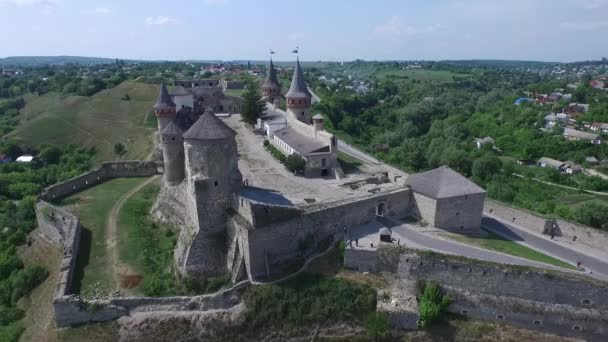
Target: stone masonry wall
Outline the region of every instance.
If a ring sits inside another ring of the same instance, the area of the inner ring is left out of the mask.
[[[62,297],[70,294],[76,261],[78,253],[81,233],[81,228],[78,217],[65,210],[61,209],[43,201],[39,201],[36,205],[35,210],[40,233],[46,236],[54,242],[63,247],[64,252],[60,268],[60,272],[56,286],[54,297]]]
[[[250,256],[248,261],[252,277],[266,276],[267,266],[271,271],[276,267],[292,259],[296,258],[303,247],[309,250],[315,247],[319,242],[327,240],[334,236],[342,236],[344,227],[354,226],[370,222],[376,217],[376,210],[378,203],[385,202],[385,215],[402,218],[409,214],[411,201],[411,189],[404,188],[390,192],[372,195],[366,198],[332,204],[328,204],[324,207],[318,207],[290,220],[254,229],[248,230],[248,237]],[[302,246],[311,236],[315,246]]]
[[[536,233],[542,233],[548,228],[552,226],[552,220],[548,219],[537,214],[533,214],[522,209],[512,208],[494,201],[486,199],[484,210],[486,214],[494,215],[508,221],[513,222],[520,227]],[[556,219],[557,228],[556,236],[560,236],[566,240],[576,244],[582,244],[590,247],[608,253],[608,233],[600,230],[559,219]],[[576,241],[573,240],[576,235]]]
[[[41,199],[47,201],[59,200],[72,194],[114,178],[129,177],[148,177],[158,174],[159,164],[153,161],[118,161],[114,162],[104,162],[96,169],[63,182],[45,188],[40,195]]]
[[[608,339],[608,283],[602,282],[580,275],[550,271],[518,266],[496,264],[459,257],[395,247],[382,244],[377,251],[375,256],[356,250],[347,249],[345,255],[345,266],[363,271],[389,272],[406,281],[423,280],[436,282],[454,297],[454,301],[449,310],[456,313],[483,319],[508,322],[522,327],[586,339],[592,341],[602,341]]]

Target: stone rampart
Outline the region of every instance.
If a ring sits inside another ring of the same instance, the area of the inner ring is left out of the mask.
[[[113,162],[104,162],[96,169],[63,182],[55,184],[44,189],[40,195],[41,200],[52,201],[60,199],[93,186],[115,178],[132,177],[146,177],[153,176],[159,173],[159,169],[160,165],[154,161],[117,161]]]
[[[344,228],[365,224],[377,218],[379,204],[382,203],[382,215],[400,218],[406,217],[410,213],[411,197],[411,190],[406,188],[401,189],[379,193],[365,197],[331,203],[325,203],[302,208],[306,212],[287,221],[272,224],[247,231],[250,255],[247,265],[252,277],[265,276],[268,270],[272,270],[308,252],[312,252],[318,244],[344,234]]]
[[[64,251],[57,283],[54,296],[59,297],[65,296],[70,294],[79,247],[81,231],[81,228],[78,217],[65,210],[61,209],[43,201],[39,201],[36,205],[35,209],[39,230],[43,234],[62,247]]]
[[[493,215],[515,224],[519,227],[529,230],[535,233],[540,233],[549,234],[550,230],[554,229],[555,235],[571,243],[585,245],[594,249],[602,251],[608,254],[608,232],[603,231],[560,219],[553,219],[518,208],[513,208],[497,202],[486,199],[485,203],[484,212],[487,214]],[[556,227],[552,228],[555,221]]]
[[[420,251],[381,244],[376,253],[350,249],[345,251],[345,266],[363,271],[389,272],[396,275],[398,279],[409,282],[422,280],[436,282],[454,297],[454,301],[449,310],[460,314],[483,319],[508,322],[522,327],[570,336],[600,341],[608,339],[608,284],[582,275],[543,270],[519,266],[497,264],[460,257]]]

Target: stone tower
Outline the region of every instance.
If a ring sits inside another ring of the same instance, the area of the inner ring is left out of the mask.
[[[238,191],[242,185],[242,177],[238,167],[237,145],[235,138],[236,133],[221,120],[213,114],[207,111],[196,121],[188,131],[183,134],[187,183],[186,204],[188,214],[195,225],[194,230],[185,237],[180,237],[181,242],[190,247],[181,265],[186,273],[193,275],[208,275],[217,274],[225,271],[225,264],[221,263],[223,252],[219,249],[225,232],[228,212],[234,193]]]
[[[160,92],[157,101],[154,106],[155,112],[157,119],[158,127],[158,131],[162,132],[169,123],[175,119],[176,115],[176,106],[171,97],[164,82],[161,82]]]
[[[311,124],[311,120],[309,112],[311,104],[311,100],[312,96],[308,90],[298,58],[297,60],[290,88],[286,95],[287,103],[287,109],[293,113],[297,119],[307,124]]]
[[[276,99],[280,101],[281,91],[281,87],[279,83],[277,78],[276,71],[273,64],[272,59],[270,59],[267,74],[265,79],[262,85],[262,90],[263,96],[268,98],[268,102],[274,103]]]
[[[170,121],[166,127],[160,132],[160,140],[164,163],[164,175],[165,181],[168,186],[175,186],[181,183],[185,176],[184,157],[184,150],[182,137],[183,131],[176,125],[174,121]]]

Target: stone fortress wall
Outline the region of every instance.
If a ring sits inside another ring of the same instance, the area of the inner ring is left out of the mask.
[[[608,337],[608,283],[602,282],[572,273],[563,273],[518,266],[504,265],[446,255],[390,246],[382,244],[377,251],[369,251],[347,248],[345,255],[345,266],[362,271],[377,272],[388,272],[396,276],[396,282],[433,281],[441,285],[455,300],[447,310],[474,318],[495,321],[503,321],[514,325],[560,335],[577,337],[592,341],[605,341]]]
[[[256,225],[247,224],[250,228],[237,229],[242,234],[241,239],[247,242],[247,246],[243,246],[245,253],[245,263],[251,279],[265,278],[280,270],[280,266],[287,264],[289,260],[297,259],[299,254],[312,254],[317,247],[344,236],[344,227],[350,227],[368,223],[376,218],[378,206],[382,203],[383,211],[382,215],[403,218],[410,214],[412,199],[411,190],[407,188],[399,189],[332,203],[323,203],[301,208],[305,212],[289,211],[283,207],[267,207],[268,213],[271,217],[275,209],[284,219],[278,222],[270,222],[259,217],[266,215],[254,211]],[[239,226],[238,222],[230,226]],[[292,218],[286,218],[290,213]],[[250,208],[246,213],[252,212]]]
[[[40,199],[47,201],[58,200],[62,198],[81,191],[85,189],[115,178],[144,177],[153,176],[159,174],[161,165],[154,161],[122,161],[104,162],[98,168],[63,182],[45,188],[40,195]]]
[[[486,199],[484,209],[485,214],[493,215],[515,224],[522,229],[528,230],[534,233],[543,233],[548,235],[554,221],[555,220],[531,213],[519,208],[513,208],[491,200]],[[602,251],[608,254],[608,233],[600,230],[574,223],[561,219],[555,219],[556,227],[555,232],[555,236],[560,237],[571,243],[584,245],[594,249]]]
[[[178,296],[157,298],[149,297],[111,297],[101,300],[89,300],[72,293],[73,279],[79,247],[81,228],[78,217],[61,208],[52,205],[44,201],[39,201],[35,208],[40,232],[62,247],[64,251],[64,256],[61,264],[60,273],[53,299],[54,314],[58,327],[71,326],[97,322],[109,321],[139,311],[164,310],[189,311],[228,309],[240,303],[241,292],[250,285],[248,281],[239,283],[229,289],[207,295],[191,296]]]

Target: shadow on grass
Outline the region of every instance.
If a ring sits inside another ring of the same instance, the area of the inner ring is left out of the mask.
[[[73,277],[72,286],[69,293],[80,293],[84,276],[84,270],[89,263],[90,259],[90,255],[92,244],[92,232],[88,228],[82,227],[80,240],[76,264]]]
[[[356,160],[348,158],[349,159],[338,156],[338,161],[344,172],[348,174],[356,173],[360,173],[361,172],[359,168],[362,164],[362,163]]]

